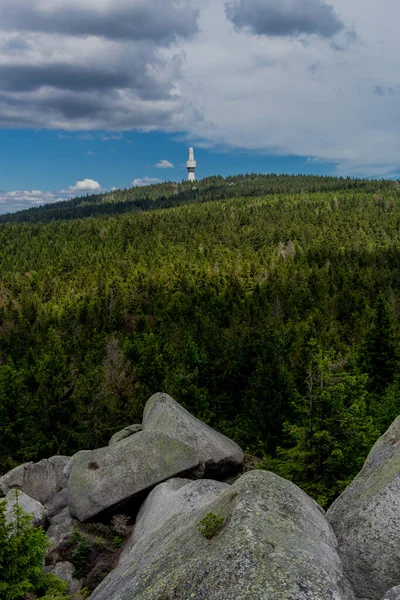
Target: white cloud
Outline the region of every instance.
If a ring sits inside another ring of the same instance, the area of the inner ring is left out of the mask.
[[[71,185],[66,189],[55,191],[29,190],[17,190],[6,192],[0,192],[0,214],[8,212],[12,212],[46,204],[66,200],[84,194],[98,192],[103,190],[100,184],[96,181],[89,179],[85,179],[81,181],[77,181],[75,185]]]
[[[91,179],[85,179],[81,181],[77,181],[75,185],[68,188],[69,193],[70,192],[91,192],[100,191],[102,188],[100,184],[98,182]]]
[[[96,153],[91,150],[90,149],[87,153],[87,155],[92,156],[96,155]]]
[[[155,168],[166,169],[170,168],[174,168],[174,164],[169,161],[165,159],[161,159],[159,162],[154,165]]]
[[[156,178],[142,177],[144,178],[135,178],[132,183],[133,186],[140,187],[146,186],[158,183],[160,183],[161,180],[160,180]]]

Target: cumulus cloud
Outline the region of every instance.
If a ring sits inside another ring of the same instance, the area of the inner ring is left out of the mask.
[[[91,179],[85,179],[81,181],[77,181],[75,185],[68,188],[69,193],[70,192],[91,192],[100,191],[102,188],[100,184],[96,181]]]
[[[154,165],[155,168],[164,169],[174,168],[174,164],[169,161],[165,159],[162,159]]]
[[[251,32],[259,35],[280,36],[296,36],[302,34],[315,34],[325,37],[330,37],[342,30],[344,25],[337,15],[333,7],[322,0],[233,0],[225,4],[226,16],[239,29],[247,29]]]
[[[21,210],[50,203],[61,201],[84,194],[102,191],[102,189],[99,183],[90,179],[80,181],[64,190],[53,191],[31,190],[15,190],[7,192],[0,192],[0,214]]]
[[[161,180],[160,180],[156,178],[142,177],[144,178],[135,178],[132,183],[133,186],[138,187],[142,187],[158,183],[160,183]]]

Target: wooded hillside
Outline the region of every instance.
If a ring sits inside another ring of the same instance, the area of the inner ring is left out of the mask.
[[[81,200],[2,219],[30,221],[26,223],[4,222],[0,228],[0,473],[18,463],[104,444],[114,431],[138,420],[148,397],[157,391],[166,391],[198,416],[264,460],[264,466],[294,480],[324,505],[335,497],[360,468],[371,445],[400,411],[399,349],[400,287],[400,193],[397,183],[327,178],[278,178],[268,177],[248,176],[197,184],[197,191],[184,184],[167,195],[163,187],[113,193],[114,200],[88,199],[86,206],[116,211],[124,203],[123,214],[75,219]],[[240,197],[238,189],[249,193]]]

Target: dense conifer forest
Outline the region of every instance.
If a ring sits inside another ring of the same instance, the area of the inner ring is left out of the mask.
[[[21,462],[103,445],[116,430],[140,419],[145,401],[156,391],[165,391],[206,422],[237,441],[246,451],[263,459],[263,466],[293,480],[323,505],[327,505],[356,474],[374,441],[400,412],[399,324],[400,316],[400,190],[398,182],[298,176],[250,175],[227,178],[213,177],[195,184],[164,184],[73,200],[1,217],[0,232],[0,474]]]

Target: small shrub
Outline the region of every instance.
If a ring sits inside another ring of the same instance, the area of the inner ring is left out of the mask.
[[[114,531],[118,534],[124,537],[130,533],[131,529],[129,525],[129,516],[122,514],[117,514],[112,519],[112,526]]]
[[[210,511],[200,522],[198,528],[200,532],[205,538],[210,539],[217,535],[221,529],[224,523],[224,519],[218,515]]]
[[[69,543],[76,543],[76,548],[72,551],[71,556],[72,561],[75,568],[75,571],[73,575],[74,578],[79,579],[83,578],[86,574],[87,564],[90,552],[90,546],[89,541],[87,537],[75,531],[70,537]]]

